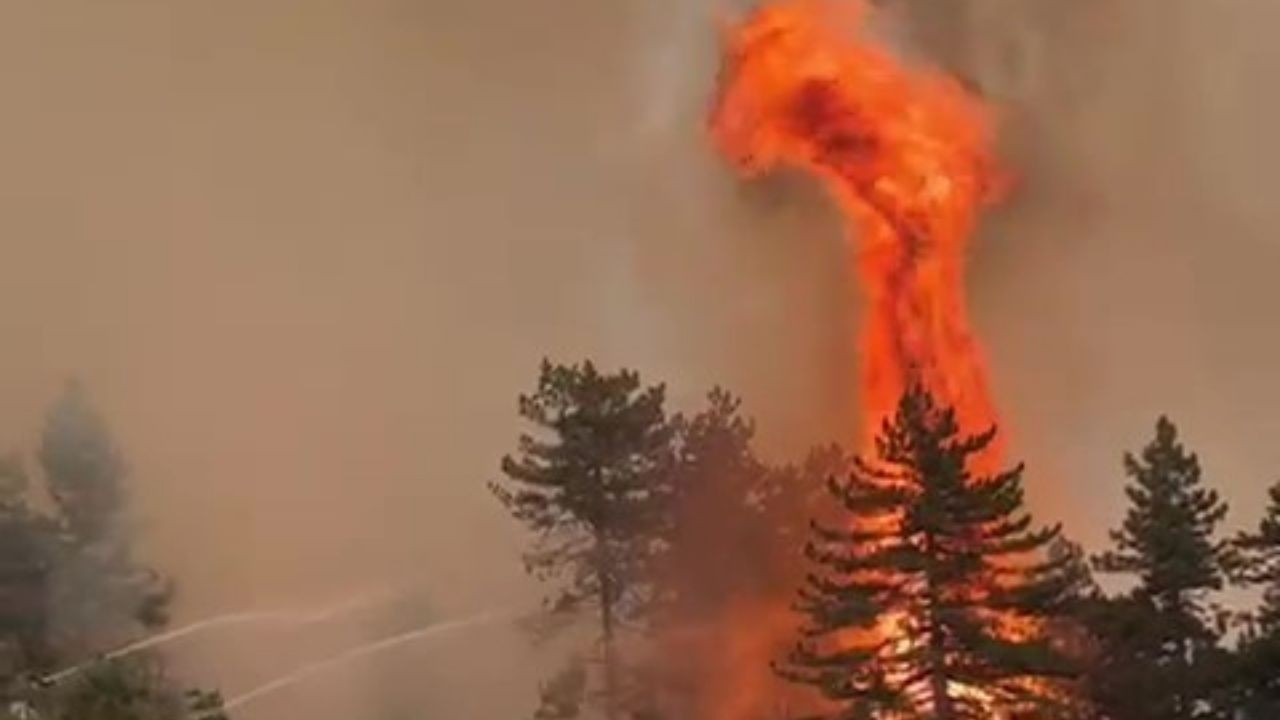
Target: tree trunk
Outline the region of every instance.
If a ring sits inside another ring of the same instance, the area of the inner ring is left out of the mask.
[[[600,557],[597,569],[597,581],[599,585],[602,639],[602,656],[604,683],[604,702],[605,716],[607,720],[616,720],[619,712],[619,687],[615,640],[614,596],[615,591],[611,573],[611,563],[607,551],[608,547],[604,532],[597,530],[596,540]]]
[[[619,703],[618,674],[614,640],[614,623],[612,601],[603,604],[601,614],[603,633],[603,652],[605,699],[605,715],[608,720],[614,720],[618,717]]]
[[[953,720],[954,712],[949,694],[948,683],[943,666],[944,654],[941,645],[941,636],[935,632],[930,640],[931,646],[931,661],[934,666],[931,671],[930,684],[934,707],[934,720]]]
[[[949,685],[946,669],[946,650],[939,612],[940,601],[934,565],[936,549],[931,535],[925,538],[925,550],[928,557],[925,581],[927,585],[929,655],[929,681],[933,704],[933,720],[954,720],[954,710],[949,693]]]

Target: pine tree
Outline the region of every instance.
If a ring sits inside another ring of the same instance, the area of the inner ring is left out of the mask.
[[[135,559],[126,488],[127,468],[103,419],[94,409],[83,386],[73,382],[54,404],[47,417],[38,455],[48,496],[52,499],[52,517],[47,520],[47,631],[44,641],[50,656],[62,667],[74,666],[80,669],[56,682],[38,681],[21,694],[45,717],[85,720],[171,720],[221,717],[218,695],[195,690],[184,691],[166,676],[160,658],[144,652],[104,663],[93,658],[164,624],[173,587],[158,574]],[[37,666],[27,671],[47,670]]]
[[[1280,482],[1269,489],[1269,503],[1256,529],[1239,535],[1234,542],[1235,552],[1231,566],[1233,579],[1245,586],[1260,588],[1262,595],[1261,602],[1239,644],[1235,677],[1239,698],[1249,720],[1280,717]]]
[[[0,649],[0,682],[6,685],[22,673],[48,669],[52,660],[49,644],[49,576],[57,536],[56,527],[48,518],[34,509],[29,498],[28,479],[20,463],[14,458],[0,459]]]
[[[134,560],[132,535],[128,520],[125,488],[126,466],[103,419],[92,406],[82,385],[72,382],[48,413],[38,456],[62,529],[61,557],[55,565],[52,579],[55,644],[72,657],[88,652],[96,652],[135,636],[139,631],[156,628],[166,623],[171,587],[158,574]]]
[[[1075,582],[1070,555],[1048,559],[1043,552],[1059,538],[1059,528],[1036,529],[1023,507],[1022,466],[992,475],[974,475],[970,464],[993,442],[994,430],[962,436],[952,409],[938,407],[927,392],[917,387],[904,394],[893,417],[885,421],[876,442],[876,459],[858,458],[848,479],[831,479],[829,489],[845,514],[839,528],[816,523],[806,551],[814,566],[796,605],[807,621],[801,638],[778,670],[784,678],[816,687],[835,706],[826,718],[908,718],[934,720],[989,719],[997,706],[1016,716],[1034,708],[1045,713],[1056,707],[1051,692],[1070,669],[1042,628]]]
[[[127,499],[123,492],[124,467],[100,418],[89,407],[82,388],[73,385],[51,411],[40,452],[44,486],[32,489],[19,460],[5,458],[0,465],[0,718],[77,720],[225,720],[218,694],[196,690],[184,691],[167,679],[160,658],[143,652],[107,662],[94,657],[113,649],[114,640],[131,640],[148,627],[138,616],[155,617],[168,599],[154,573],[134,563],[125,519]],[[47,509],[38,501],[45,496],[53,501]]]
[[[670,550],[662,556],[662,579],[667,601],[668,620],[677,623],[694,623],[724,611],[729,602],[758,590],[768,570],[766,563],[755,562],[745,567],[723,561],[740,553],[760,559],[771,543],[764,507],[770,470],[755,456],[752,444],[755,432],[754,423],[740,414],[740,400],[719,387],[708,394],[708,407],[691,417],[677,416],[673,419],[676,448],[671,480],[672,499],[667,541]]]
[[[73,541],[81,545],[108,543],[119,544],[124,503],[125,465],[102,418],[92,406],[85,388],[77,382],[71,382],[49,410],[39,450],[39,457],[48,487]]]
[[[1198,458],[1179,443],[1175,425],[1162,416],[1156,424],[1156,438],[1137,456],[1126,454],[1123,467],[1131,482],[1124,488],[1131,504],[1121,527],[1111,533],[1113,548],[1093,558],[1096,570],[1135,578],[1136,584],[1128,594],[1100,602],[1085,616],[1102,649],[1089,682],[1095,702],[1116,720],[1185,720],[1225,716],[1226,711],[1214,700],[1225,680],[1225,656],[1210,618],[1209,594],[1222,587],[1229,545],[1215,537],[1228,509],[1215,491],[1203,485]]]
[[[538,578],[563,580],[553,606],[560,611],[593,605],[599,615],[603,671],[603,700],[607,718],[618,717],[625,692],[622,664],[617,654],[619,624],[638,615],[651,603],[653,562],[660,545],[662,519],[671,495],[665,481],[672,431],[665,415],[663,386],[643,387],[637,373],[628,370],[602,375],[591,362],[568,366],[543,362],[536,392],[519,398],[520,415],[536,428],[536,434],[522,434],[517,455],[504,457],[501,468],[508,482],[491,484],[491,490],[510,512],[536,534],[535,546],[524,557],[526,568]]]
[[[742,683],[741,658],[732,658],[723,651],[742,630],[739,621],[763,616],[796,586],[792,570],[800,544],[788,532],[803,522],[800,512],[783,519],[781,513],[796,488],[794,468],[774,468],[761,461],[754,451],[755,424],[741,412],[741,400],[719,387],[710,392],[703,408],[690,416],[678,415],[672,419],[674,455],[670,478],[671,502],[664,526],[664,551],[657,560],[659,600],[650,622],[656,630],[655,656],[650,664],[656,696],[653,702],[669,717],[695,717],[725,701],[724,695]],[[758,668],[768,678],[768,667]],[[785,613],[785,599],[778,611]],[[750,558],[738,563],[731,558]]]
[[[1178,442],[1176,426],[1164,416],[1157,421],[1155,440],[1144,449],[1140,458],[1127,453],[1124,459],[1125,472],[1133,482],[1124,488],[1131,504],[1121,527],[1109,533],[1115,548],[1095,557],[1095,566],[1099,571],[1137,576],[1138,584],[1135,593],[1150,600],[1159,611],[1203,617],[1206,612],[1205,597],[1208,592],[1221,589],[1223,585],[1223,562],[1227,555],[1228,543],[1214,538],[1217,528],[1229,509],[1215,491],[1202,485],[1199,460]]]
[[[1240,534],[1234,543],[1238,559],[1233,568],[1235,579],[1245,585],[1261,588],[1262,592],[1262,604],[1256,614],[1257,629],[1265,635],[1280,634],[1280,482],[1269,489],[1269,503],[1255,531]]]

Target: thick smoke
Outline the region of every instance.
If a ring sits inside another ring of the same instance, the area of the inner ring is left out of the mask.
[[[670,379],[676,404],[688,406],[714,381],[743,392],[771,452],[781,457],[851,431],[849,325],[856,313],[838,222],[815,187],[788,178],[743,188],[707,145],[702,123],[716,63],[715,5],[687,0],[558,3],[353,0],[193,3],[77,0],[0,8],[0,70],[6,90],[0,213],[6,272],[1,288],[0,445],[30,452],[43,410],[70,375],[83,379],[129,459],[148,558],[177,577],[179,622],[228,610],[309,607],[392,585],[424,600],[304,632],[284,628],[213,634],[172,648],[186,675],[236,692],[352,645],[424,623],[539,595],[515,559],[522,539],[482,487],[515,437],[514,395],[528,386],[542,354],[637,366],[652,379]],[[970,283],[1016,453],[1028,457],[1033,496],[1089,542],[1118,514],[1118,451],[1143,441],[1157,412],[1172,412],[1243,519],[1278,460],[1280,350],[1269,316],[1280,292],[1267,276],[1280,262],[1270,173],[1279,145],[1266,138],[1280,110],[1265,91],[1276,55],[1267,34],[1280,9],[1255,0],[978,0],[968,3],[917,2],[905,23],[923,51],[937,54],[1006,106],[1007,154],[1024,176],[1010,206],[985,225]],[[529,710],[536,680],[552,669],[515,629],[489,628],[369,659],[257,704],[245,718],[366,716],[517,717]]]
[[[1063,508],[1072,534],[1096,544],[1120,514],[1118,453],[1150,438],[1154,417],[1164,411],[1181,423],[1189,443],[1201,451],[1209,478],[1235,500],[1234,522],[1250,522],[1278,455],[1265,439],[1276,430],[1280,385],[1271,376],[1280,348],[1270,317],[1278,292],[1267,277],[1280,259],[1280,244],[1272,237],[1279,216],[1269,200],[1268,175],[1276,145],[1266,136],[1280,108],[1260,91],[1263,75],[1278,57],[1260,28],[1275,20],[1280,9],[1246,0],[1106,3],[1003,0],[968,3],[968,12],[943,28],[932,22],[935,3],[917,2],[912,9],[922,38],[1005,108],[1006,153],[1022,176],[1012,204],[990,222],[976,259],[973,281],[979,322],[991,351],[998,394],[1005,403],[1015,443],[1030,462],[1032,496],[1043,508]]]

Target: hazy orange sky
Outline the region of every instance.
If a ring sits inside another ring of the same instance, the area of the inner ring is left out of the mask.
[[[0,447],[30,452],[43,410],[68,376],[85,380],[131,461],[145,551],[181,583],[180,618],[247,606],[309,606],[373,587],[413,588],[426,598],[400,615],[321,633],[206,639],[176,648],[186,671],[236,692],[293,663],[392,627],[538,596],[518,565],[519,533],[483,488],[516,435],[515,395],[530,385],[541,356],[629,365],[671,384],[672,405],[689,408],[713,382],[744,393],[770,451],[779,457],[849,432],[854,301],[838,224],[814,187],[788,178],[742,186],[706,144],[701,123],[716,64],[711,0],[509,2],[418,0],[70,0],[0,5],[0,161],[0,333]],[[987,343],[998,398],[1042,516],[1067,519],[1072,535],[1096,543],[1120,513],[1119,453],[1146,440],[1157,412],[1170,412],[1247,521],[1280,466],[1280,344],[1273,312],[1280,301],[1273,168],[1280,167],[1280,107],[1267,91],[1280,53],[1269,41],[1280,7],[1249,0],[1154,0],[986,0],[946,17],[921,12],[892,27],[907,51],[937,54],[982,86],[1002,109],[1007,156],[1020,175],[1019,190],[985,225],[971,271],[976,321]],[[509,629],[402,650],[253,705],[241,717],[339,719],[375,703],[406,716],[509,717],[529,711],[540,655]]]

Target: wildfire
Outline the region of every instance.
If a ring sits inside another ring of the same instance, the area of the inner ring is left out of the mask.
[[[856,242],[857,269],[868,299],[868,313],[859,336],[861,415],[868,438],[891,411],[908,383],[920,382],[940,400],[955,407],[964,426],[978,429],[996,422],[980,350],[971,330],[965,303],[964,260],[979,209],[997,197],[1001,181],[991,152],[992,124],[984,107],[953,78],[940,72],[908,66],[863,33],[868,10],[860,0],[837,2],[784,0],[761,9],[729,34],[719,101],[710,123],[718,146],[748,174],[758,174],[785,165],[818,176],[844,213],[851,239]]]
[[[997,421],[982,356],[970,326],[965,299],[965,258],[980,209],[997,199],[1004,182],[993,156],[993,124],[985,107],[955,79],[941,72],[904,63],[865,32],[869,11],[863,1],[779,0],[758,10],[728,33],[718,101],[710,125],[719,148],[750,176],[787,166],[817,176],[843,211],[868,309],[856,340],[861,363],[858,399],[863,428],[860,448],[869,451],[872,437],[909,384],[921,383],[940,401],[955,408],[963,428],[984,429]],[[742,697],[754,696],[766,680],[745,667],[736,682]],[[998,447],[982,458],[982,470],[995,469],[1001,459]],[[721,708],[715,717],[732,720],[750,716],[739,708]],[[756,619],[757,628],[787,627],[785,623]],[[786,641],[774,638],[754,646],[776,648]],[[775,613],[787,613],[784,601]]]

